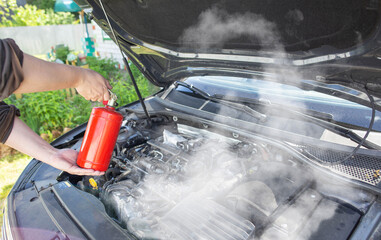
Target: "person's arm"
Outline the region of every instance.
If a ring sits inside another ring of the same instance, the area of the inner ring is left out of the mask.
[[[83,96],[87,100],[97,101],[101,102],[104,100],[109,100],[109,96],[108,89],[111,89],[111,85],[98,73],[91,70],[73,66],[44,61],[24,53],[24,58],[22,68],[23,69],[24,79],[14,93],[26,93],[46,91],[68,88],[76,88],[79,94]]]
[[[5,143],[5,144],[41,161],[50,165],[56,168],[67,172],[72,174],[81,175],[101,175],[105,173],[103,172],[95,171],[91,169],[80,168],[76,163],[78,152],[72,149],[57,149],[52,146],[44,140],[32,130],[22,121],[17,117],[15,117],[12,131],[9,136]]]
[[[0,38],[0,78],[1,100],[7,97],[12,93],[24,93],[55,90],[66,88],[76,88],[78,92],[88,100],[101,101],[109,99],[109,94],[107,89],[111,87],[107,81],[99,74],[91,70],[43,61],[22,52],[12,39],[1,40]],[[100,175],[105,173],[87,169],[80,168],[76,163],[78,152],[72,149],[56,149],[46,142],[17,117],[17,108],[2,103],[0,106],[0,120],[1,142],[50,165],[58,169],[66,171],[72,174],[83,175]]]

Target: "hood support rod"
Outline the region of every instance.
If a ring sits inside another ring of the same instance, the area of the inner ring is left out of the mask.
[[[117,38],[104,7],[103,4],[102,0],[99,0],[100,4],[106,19],[116,43],[117,44],[121,54],[123,58],[123,61],[125,65],[128,72],[130,78],[132,82],[136,93],[138,97],[143,109],[146,116],[148,120],[148,124],[151,125],[151,119],[146,107],[144,100],[141,95],[140,91],[138,87],[135,79],[132,73],[131,69],[125,56],[123,53],[121,46]]]

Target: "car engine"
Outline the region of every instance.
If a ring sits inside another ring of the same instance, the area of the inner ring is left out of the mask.
[[[361,216],[358,212],[325,196],[315,188],[316,183],[310,171],[285,151],[268,142],[241,138],[233,134],[229,136],[213,132],[205,126],[200,128],[174,122],[167,118],[154,119],[155,125],[148,127],[146,122],[131,118],[122,125],[109,169],[103,177],[85,177],[77,183],[78,188],[93,194],[102,201],[109,216],[129,232],[139,239],[297,239],[310,239],[316,231],[318,221],[325,221],[333,227],[352,228]],[[347,229],[338,230],[342,235]]]

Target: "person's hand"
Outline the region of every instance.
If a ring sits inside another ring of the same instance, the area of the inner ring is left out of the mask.
[[[87,169],[81,168],[76,164],[77,160],[78,152],[72,149],[59,149],[55,148],[48,143],[44,140],[25,124],[22,120],[17,117],[15,117],[12,131],[7,140],[5,144],[14,148],[24,153],[56,168],[67,172],[71,174],[80,175],[103,175],[105,172],[96,171],[92,169]]]
[[[75,175],[92,175],[90,176],[99,175],[103,175],[104,173],[105,172],[96,171],[92,169],[85,169],[80,167],[76,164],[78,153],[78,152],[72,149],[64,149],[58,150],[58,148],[52,156],[51,154],[51,159],[49,160],[49,164],[56,168]]]
[[[109,95],[108,89],[112,88],[110,84],[103,76],[96,72],[92,70],[88,69],[80,69],[82,70],[78,77],[79,77],[78,82],[75,88],[78,92],[81,95],[87,100],[102,102],[103,101],[108,101],[110,96]]]

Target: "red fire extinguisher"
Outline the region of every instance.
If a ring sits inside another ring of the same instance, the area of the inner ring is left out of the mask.
[[[112,154],[118,135],[123,119],[123,115],[115,111],[117,96],[110,91],[110,100],[103,102],[106,107],[97,107],[93,108],[91,114],[81,146],[77,160],[78,165],[83,168],[93,169],[99,171],[106,171],[108,168]]]

